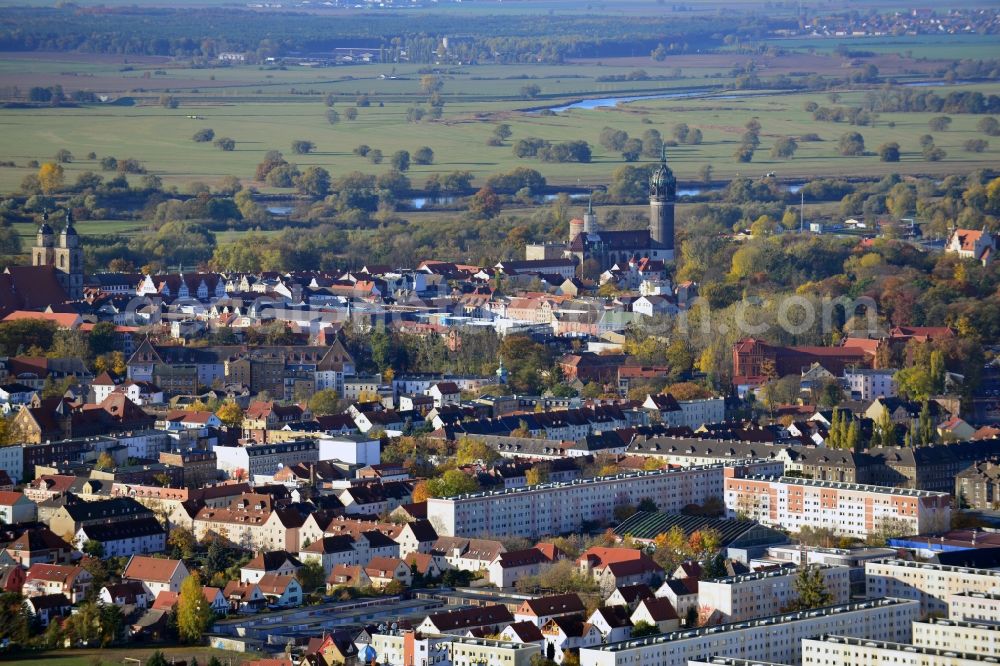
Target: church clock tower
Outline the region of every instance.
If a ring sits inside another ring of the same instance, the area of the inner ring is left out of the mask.
[[[653,241],[663,248],[665,261],[673,261],[675,257],[674,252],[674,221],[676,197],[676,180],[674,174],[667,164],[665,146],[661,153],[661,162],[650,178],[650,191],[649,195],[650,209],[650,235]]]

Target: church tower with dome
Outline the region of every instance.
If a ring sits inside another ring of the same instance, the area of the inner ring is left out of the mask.
[[[666,160],[666,150],[664,146],[661,150],[661,161],[656,170],[651,174],[649,191],[650,215],[650,235],[652,240],[661,246],[665,255],[664,261],[674,261],[674,229],[676,194],[676,179]]]

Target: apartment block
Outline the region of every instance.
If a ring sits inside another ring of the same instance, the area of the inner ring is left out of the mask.
[[[374,654],[366,654],[368,648],[363,648],[360,657],[382,664],[402,664],[418,666],[434,664],[438,666],[481,666],[485,664],[502,664],[506,666],[529,666],[532,656],[542,653],[539,643],[517,643],[508,641],[452,635],[422,634],[411,631],[393,630],[372,634],[370,647]]]
[[[309,439],[276,443],[252,444],[241,446],[214,446],[218,469],[224,472],[231,477],[241,470],[251,479],[256,475],[272,476],[283,467],[305,462],[316,462],[318,458],[317,441]]]
[[[949,618],[955,620],[1000,622],[1000,592],[1000,578],[992,586],[992,592],[963,592],[950,594],[947,599],[949,611]]]
[[[797,664],[802,659],[801,644],[803,639],[835,631],[872,640],[899,641],[908,639],[911,622],[919,617],[919,603],[911,600],[891,599],[878,599],[862,602],[774,616],[745,622],[678,631],[579,650],[581,666],[636,666],[640,664],[662,666],[687,666],[689,660],[712,655],[782,664]]]
[[[430,498],[427,502],[427,516],[440,535],[472,537],[487,534],[500,534],[525,537],[565,533],[577,530],[584,521],[609,522],[613,519],[614,507],[623,504],[637,504],[647,497],[655,502],[661,511],[677,513],[688,504],[703,504],[709,497],[722,497],[724,469],[722,464],[678,469],[634,472],[602,477],[476,493],[447,498]]]
[[[799,597],[794,585],[800,570],[785,567],[778,570],[764,571],[712,580],[700,581],[698,587],[698,607],[718,611],[723,622],[737,622],[779,614]],[[850,600],[850,571],[849,567],[817,566],[822,574],[826,588],[832,595],[831,605],[847,604]]]
[[[1000,616],[993,615],[993,623],[946,619],[933,617],[912,622],[912,644],[916,646],[939,649],[950,649],[969,652],[996,657],[1000,657],[1000,624],[995,623]]]
[[[897,560],[865,563],[867,594],[870,598],[887,597],[917,600],[920,604],[921,615],[933,613],[949,616],[949,596],[965,592],[975,592],[988,594],[1000,589],[1000,570],[981,569]],[[966,619],[963,617],[956,617],[952,619]]]
[[[947,649],[920,647],[892,641],[874,641],[862,638],[848,637],[836,635],[826,635],[802,641],[802,666],[842,666],[846,664],[853,666],[882,666],[889,663],[895,666],[974,666],[985,663],[997,663],[991,658],[983,655]]]
[[[947,493],[788,477],[769,477],[726,478],[725,501],[729,517],[748,517],[769,526],[778,527],[794,532],[806,527],[831,529],[839,535],[863,539],[891,526],[911,534],[937,532],[948,528],[951,518],[950,497]]]

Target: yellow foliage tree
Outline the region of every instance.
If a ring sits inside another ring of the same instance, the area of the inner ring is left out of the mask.
[[[241,407],[235,401],[230,401],[223,404],[215,414],[227,428],[235,429],[241,426],[244,418],[244,413]]]
[[[64,169],[60,164],[52,162],[46,162],[39,167],[38,178],[43,191],[47,194],[54,192],[62,187],[64,180]]]
[[[203,593],[199,576],[196,571],[183,581],[178,597],[177,608],[177,618],[178,634],[182,641],[189,643],[199,642],[212,621],[213,612]]]

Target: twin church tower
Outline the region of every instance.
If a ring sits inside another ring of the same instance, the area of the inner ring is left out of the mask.
[[[56,277],[71,300],[83,298],[84,268],[84,258],[79,236],[73,225],[72,213],[67,209],[65,226],[58,236],[58,246],[56,242],[56,234],[48,222],[48,214],[43,214],[43,222],[38,230],[35,244],[32,250],[32,266],[52,266],[55,270]]]

